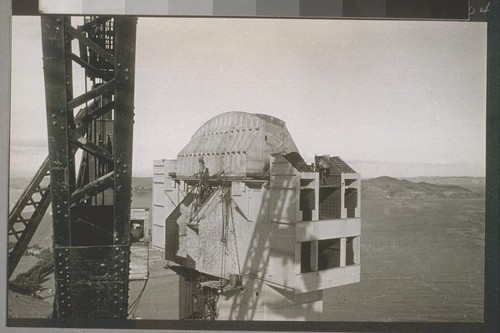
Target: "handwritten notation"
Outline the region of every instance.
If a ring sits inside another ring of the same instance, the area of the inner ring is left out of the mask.
[[[490,10],[490,5],[491,1],[489,1],[484,5],[482,5],[478,6],[469,4],[469,15],[480,15],[478,14],[486,15]]]

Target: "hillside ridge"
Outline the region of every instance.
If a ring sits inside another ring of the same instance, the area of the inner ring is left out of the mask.
[[[427,176],[404,178],[396,178],[388,176],[383,176],[375,178],[367,179],[362,179],[362,198],[367,199],[410,198],[477,198],[485,196],[485,189],[486,179],[483,177],[462,177],[458,176],[436,177]],[[150,196],[152,193],[153,177],[132,177],[132,191],[134,195],[142,197]],[[29,178],[14,177],[10,179],[10,193],[9,202],[12,206],[29,182]]]
[[[387,176],[383,176],[362,181],[362,197],[365,199],[381,199],[385,198],[408,199],[437,198],[475,198],[485,196],[480,190],[482,186],[475,183],[470,185],[473,189],[458,185],[442,183],[438,184],[425,181],[414,182],[407,179],[399,179]],[[427,177],[426,179],[432,180],[434,177]],[[443,181],[438,179],[438,182]],[[452,177],[455,179],[459,177]]]

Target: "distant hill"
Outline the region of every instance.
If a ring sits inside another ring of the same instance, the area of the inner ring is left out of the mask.
[[[437,185],[454,185],[462,187],[470,190],[480,194],[484,194],[486,183],[486,177],[429,177],[423,176],[421,177],[403,178],[410,181],[415,182],[425,182]]]
[[[151,209],[152,205],[152,189],[153,181],[152,177],[132,177],[132,199],[131,208],[146,208]]]
[[[404,179],[398,179],[386,176],[376,178],[362,181],[362,197],[365,199],[384,199],[393,198],[400,199],[435,198],[474,198],[484,196],[484,193],[479,193],[467,188],[458,185],[448,184],[439,185],[421,181],[419,182],[414,182]]]
[[[11,177],[9,181],[9,205],[13,205],[18,199],[24,190],[28,185],[30,181],[30,178],[24,177]],[[150,196],[152,195],[152,186],[153,182],[152,177],[132,177],[132,193],[137,196],[141,197]]]
[[[132,177],[132,186],[135,188],[152,188],[152,186],[153,182],[152,177]]]
[[[143,198],[151,198],[152,196],[152,188],[153,182],[152,177],[133,177],[132,180],[132,192],[134,199],[135,197],[137,202],[138,200],[136,199]]]
[[[484,197],[485,181],[485,177],[423,177],[400,179],[385,176],[372,179],[362,180],[362,198],[367,199],[400,198],[430,198],[434,197],[451,198],[465,198]],[[139,206],[149,206],[138,200],[152,197],[152,186],[153,182],[152,177],[133,177],[132,182],[132,192]],[[14,203],[29,182],[29,178],[23,178],[19,177],[10,179],[10,204]]]

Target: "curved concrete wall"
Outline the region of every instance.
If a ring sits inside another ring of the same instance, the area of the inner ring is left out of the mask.
[[[227,112],[212,118],[199,128],[192,137],[190,141],[177,156],[176,177],[189,177],[199,172],[199,159],[203,158],[210,175],[221,173],[229,177],[256,177],[263,176],[269,169],[269,162],[270,154],[277,153],[283,153],[298,152],[297,148],[287,129],[284,121],[267,115],[253,114],[242,112]]]

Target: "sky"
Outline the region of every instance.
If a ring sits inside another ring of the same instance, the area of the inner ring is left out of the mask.
[[[307,161],[311,161],[316,153],[340,156],[365,178],[385,175],[396,177],[435,176],[485,176],[486,82],[486,24],[467,22],[328,20],[300,20],[192,18],[139,18],[137,38],[133,172],[134,176],[152,176],[153,159],[174,159],[197,129],[212,117],[230,111],[268,114],[284,120],[300,152]],[[12,60],[11,176],[32,176],[47,154],[46,122],[40,28],[39,17],[13,17]],[[75,89],[83,89],[83,80],[75,67]]]

